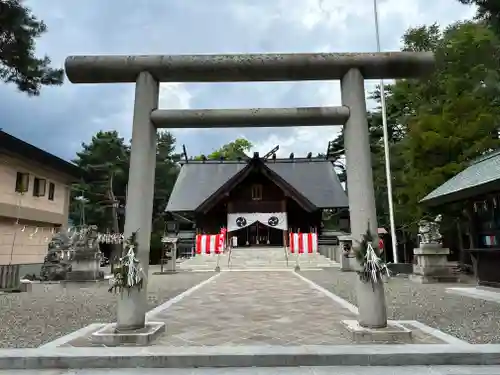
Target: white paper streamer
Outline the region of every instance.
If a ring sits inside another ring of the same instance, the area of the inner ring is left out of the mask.
[[[381,276],[385,273],[389,278],[390,274],[389,270],[383,261],[379,258],[374,249],[371,242],[368,242],[367,247],[365,258],[364,272],[369,273],[370,277],[373,282],[382,281]]]
[[[128,272],[127,273],[126,286],[130,288],[137,285],[142,281],[143,277],[143,270],[138,259],[136,258],[134,250],[134,246],[131,245],[127,253],[120,261],[123,265],[127,267]]]

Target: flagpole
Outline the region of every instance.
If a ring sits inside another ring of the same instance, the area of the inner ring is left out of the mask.
[[[380,94],[382,118],[385,162],[385,166],[387,185],[388,202],[390,223],[391,238],[393,257],[393,262],[398,264],[397,245],[397,240],[395,226],[394,211],[392,189],[392,180],[390,164],[389,142],[388,137],[388,131],[386,107],[385,96],[384,80],[380,79]],[[377,52],[381,52],[381,48],[379,26],[377,0],[373,0],[375,25],[377,48]]]

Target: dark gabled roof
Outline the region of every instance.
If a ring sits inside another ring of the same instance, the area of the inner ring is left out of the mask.
[[[347,196],[341,184],[337,174],[331,162],[326,160],[303,161],[293,162],[289,160],[285,160],[281,162],[274,163],[271,161],[265,165],[286,181],[313,204],[318,208],[335,208],[348,207],[348,201]]]
[[[244,162],[240,163],[199,163],[189,162],[182,166],[171,194],[169,200],[166,210],[172,212],[194,211],[221,186],[248,165]]]
[[[276,161],[270,160],[265,162],[266,166],[284,180],[306,199],[319,208],[348,207],[347,196],[336,174],[332,163],[326,160],[304,159],[277,159]],[[217,161],[208,161],[204,163],[198,162],[190,162],[183,164],[168,203],[166,210],[170,212],[194,211],[209,198],[227,182],[248,165],[246,161],[227,161],[223,162]]]
[[[423,198],[421,202],[430,206],[434,206],[458,201],[470,198],[497,190],[500,183],[500,149],[479,158],[473,162],[470,166],[450,179]]]
[[[0,129],[0,152],[4,151],[12,155],[15,155],[20,157],[46,166],[75,179],[80,179],[83,175],[83,171],[77,166],[43,150],[32,145],[5,132]]]

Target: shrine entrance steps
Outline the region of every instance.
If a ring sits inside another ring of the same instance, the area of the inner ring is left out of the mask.
[[[183,270],[190,270],[194,271],[199,270],[214,270],[218,264],[221,270],[268,269],[294,269],[298,264],[301,269],[313,269],[333,267],[339,267],[338,263],[331,260],[318,253],[306,254],[293,254],[281,247],[247,247],[243,248],[235,248],[229,253],[218,255],[197,255],[179,264],[179,268]]]

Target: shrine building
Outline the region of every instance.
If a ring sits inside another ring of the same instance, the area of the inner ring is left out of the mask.
[[[324,158],[312,158],[310,152],[307,158],[294,158],[292,153],[288,159],[279,159],[271,152],[262,157],[256,152],[252,158],[241,158],[235,161],[223,160],[207,160],[195,161],[186,159],[181,162],[181,168],[166,209],[167,213],[193,220],[197,234],[215,234],[220,232],[221,228],[227,228],[230,236],[237,238],[237,246],[283,246],[287,242],[289,232],[321,233],[323,211],[333,212],[340,230],[349,231],[348,199],[335,170],[332,161]]]

